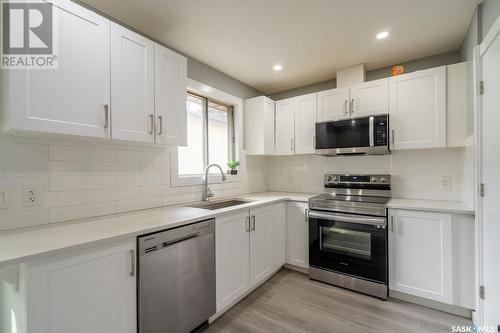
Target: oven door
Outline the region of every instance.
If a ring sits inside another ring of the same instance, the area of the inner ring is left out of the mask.
[[[376,217],[348,214],[340,214],[317,211],[309,211],[309,257],[310,265],[317,268],[329,270],[383,283],[387,283],[387,219],[383,217]]]

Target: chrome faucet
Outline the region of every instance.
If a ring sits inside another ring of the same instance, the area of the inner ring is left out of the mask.
[[[208,201],[209,199],[210,198],[214,196],[214,194],[213,194],[208,186],[208,172],[211,167],[218,167],[221,173],[222,181],[226,181],[226,177],[220,165],[216,164],[211,164],[207,166],[205,170],[205,178],[203,196],[203,201]]]

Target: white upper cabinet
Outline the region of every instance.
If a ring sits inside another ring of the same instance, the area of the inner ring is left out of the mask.
[[[32,262],[27,264],[26,280],[26,298],[27,332],[50,333],[86,333],[90,332],[99,333],[136,333],[136,294],[135,239],[121,244],[97,250],[93,249],[76,253],[66,254],[43,261]]]
[[[349,87],[342,87],[340,88],[317,92],[317,118],[318,122],[329,121],[336,120],[349,117]]]
[[[275,115],[276,119],[275,136],[275,155],[293,155],[294,151],[294,105],[292,99],[284,99],[276,102],[276,106]]]
[[[187,146],[187,114],[186,110],[187,88],[187,58],[160,45],[155,44],[155,96],[156,142],[165,144]]]
[[[453,303],[453,278],[452,219],[451,214],[418,211],[396,210],[391,210],[390,216],[389,249],[389,289],[449,304]]]
[[[244,106],[245,120],[245,150],[247,155],[270,155],[274,153],[274,114],[275,102],[264,96],[259,96],[253,98],[247,99]]]
[[[59,1],[53,5],[53,14],[57,21],[57,42],[58,69],[9,70],[4,90],[8,101],[5,112],[5,128],[13,132],[20,131],[30,131],[74,135],[98,138],[109,138],[109,118],[105,114],[110,102],[110,77],[109,34],[110,22],[105,18],[70,1]]]
[[[117,24],[111,23],[111,85],[112,137],[116,139],[140,142],[154,142],[155,137],[154,92],[154,68],[155,44],[150,40]]]
[[[386,79],[375,80],[353,85],[350,86],[350,113],[351,117],[356,117],[369,116],[377,114],[388,114],[388,85],[389,79],[385,78]]]
[[[316,93],[305,95],[294,98],[295,114],[295,122],[294,120],[295,128],[295,154],[311,154],[315,152],[315,134],[316,112]]]
[[[271,275],[273,271],[274,247],[274,205],[269,205],[250,210],[251,225],[250,240],[250,286],[252,287],[257,285]]]
[[[389,105],[391,129],[391,136],[392,150],[403,149],[428,148],[445,147],[446,143],[446,68],[444,66],[389,78]]]

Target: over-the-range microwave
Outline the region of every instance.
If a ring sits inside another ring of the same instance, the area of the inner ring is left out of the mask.
[[[390,154],[389,139],[389,114],[371,116],[316,123],[315,132],[315,145],[316,153],[327,156],[348,155],[375,155]]]

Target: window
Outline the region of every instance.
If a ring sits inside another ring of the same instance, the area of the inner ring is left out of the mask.
[[[198,175],[203,174],[207,165],[215,163],[220,165],[225,170],[226,164],[234,155],[234,134],[233,107],[224,104],[192,93],[188,93],[187,102],[187,135],[188,141],[186,147],[178,147],[178,176]],[[210,173],[217,173],[218,169],[212,169]]]

